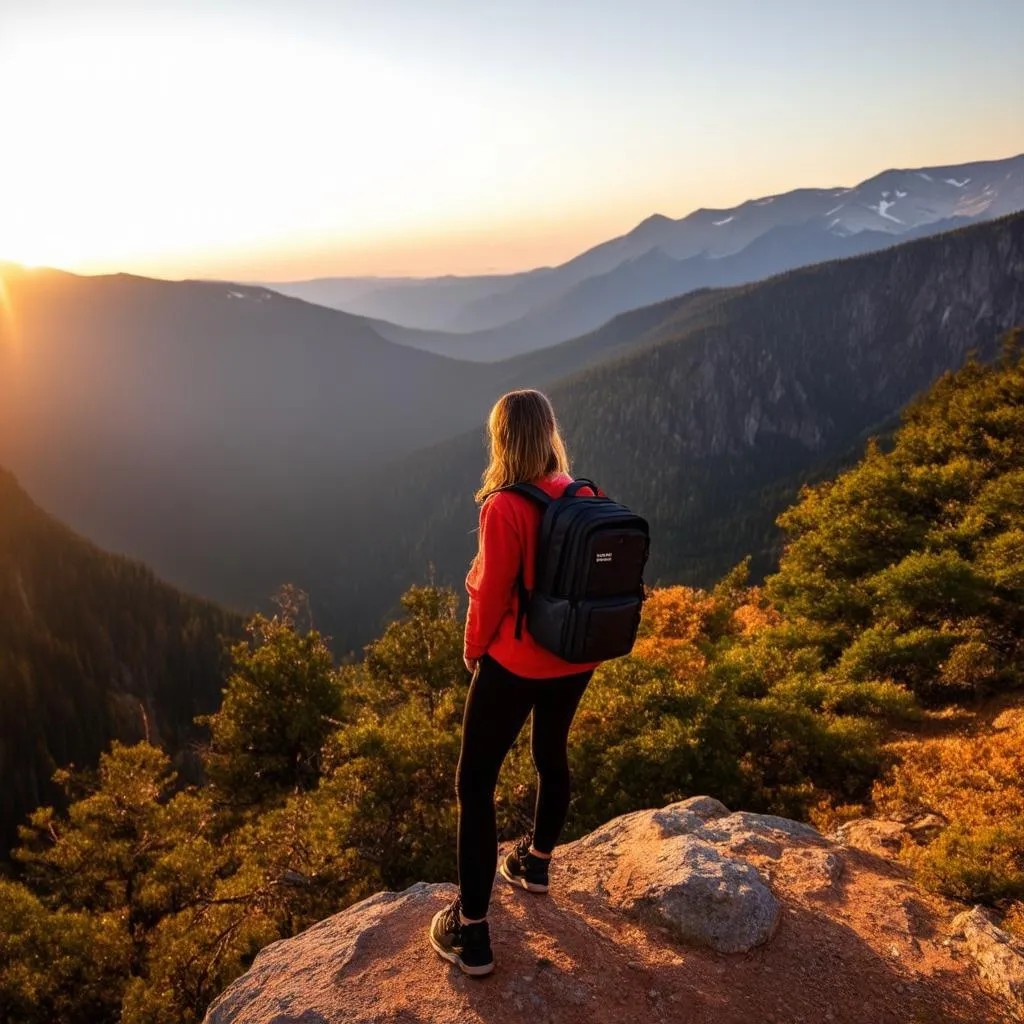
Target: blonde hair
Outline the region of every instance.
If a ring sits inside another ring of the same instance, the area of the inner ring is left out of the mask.
[[[482,476],[482,485],[475,497],[481,503],[492,492],[509,484],[533,481],[557,472],[569,472],[570,464],[564,443],[560,435],[552,405],[545,395],[535,390],[517,390],[505,394],[494,406],[488,419],[489,463]]]

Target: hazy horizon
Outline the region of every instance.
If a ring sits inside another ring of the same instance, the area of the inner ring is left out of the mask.
[[[330,276],[429,276],[501,273],[557,264],[659,212],[673,218],[803,186],[846,187],[890,167],[945,165],[1008,157],[1024,151],[1024,79],[1014,41],[1024,34],[1024,9],[981,0],[966,23],[957,7],[870,3],[855,11],[794,0],[770,12],[749,0],[683,10],[662,0],[642,0],[623,11],[596,11],[576,0],[552,7],[535,0],[484,12],[465,0],[389,0],[366,10],[354,3],[184,2],[174,6],[98,0],[87,13],[67,0],[34,0],[0,12],[0,90],[19,99],[6,111],[11,148],[30,157],[0,165],[0,191],[7,198],[0,259],[90,273],[126,272],[159,277],[281,281]]]

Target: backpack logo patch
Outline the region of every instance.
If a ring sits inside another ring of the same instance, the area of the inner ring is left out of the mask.
[[[613,554],[610,552],[600,552],[596,553],[595,560],[598,563],[610,563],[613,559]]]

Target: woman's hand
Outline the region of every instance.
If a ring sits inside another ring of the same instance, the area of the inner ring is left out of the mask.
[[[465,666],[471,675],[475,674],[479,666],[479,659],[473,659],[466,657],[464,660]]]

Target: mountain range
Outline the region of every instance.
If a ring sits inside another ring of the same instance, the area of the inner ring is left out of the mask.
[[[377,332],[396,342],[463,359],[493,361],[552,344],[591,330],[618,313],[700,288],[743,284],[804,265],[873,251],[907,240],[1024,209],[1024,154],[1009,159],[940,167],[885,171],[853,187],[806,188],[754,199],[729,209],[700,209],[678,220],[655,214],[625,235],[600,244],[558,267],[487,277],[419,279],[328,279],[269,285],[279,292],[375,319]]]
[[[339,480],[352,486],[354,502],[362,501],[356,482],[361,474],[472,427],[504,389],[551,382],[604,356],[602,337],[492,365],[450,359],[386,341],[368,320],[282,296],[263,288],[195,282],[164,282],[126,275],[82,277],[55,271],[0,267],[8,312],[0,317],[0,459],[42,505],[105,548],[138,556],[175,584],[237,606],[253,607],[302,570],[293,553],[306,544],[307,524],[324,502],[335,503]],[[345,509],[340,509],[333,529],[343,536]]]

